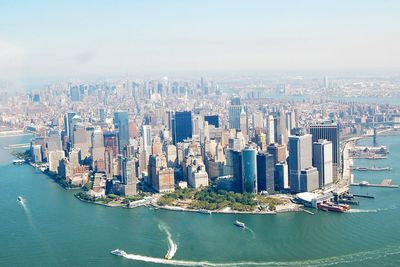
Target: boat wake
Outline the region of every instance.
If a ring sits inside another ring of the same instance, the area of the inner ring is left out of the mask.
[[[118,255],[127,259],[128,259],[150,263],[170,265],[181,266],[212,266],[210,267],[235,266],[329,266],[359,262],[367,262],[371,260],[377,260],[381,258],[400,254],[400,246],[394,246],[376,250],[355,253],[341,256],[333,257],[311,260],[279,262],[275,261],[261,262],[242,262],[220,263],[215,263],[204,261],[202,261],[169,260],[165,259],[145,256],[133,254],[129,254],[124,251]]]
[[[247,226],[245,226],[244,229],[248,230],[252,235],[253,239],[255,239],[255,234],[253,230]]]
[[[355,209],[351,209],[345,212],[348,213],[374,213],[379,211],[375,209],[374,210],[370,210],[356,209]]]
[[[167,236],[168,244],[168,250],[165,256],[165,259],[169,260],[173,258],[178,248],[177,244],[176,244],[172,238],[172,236],[168,228],[164,223],[160,223],[159,225],[159,229],[165,232]]]

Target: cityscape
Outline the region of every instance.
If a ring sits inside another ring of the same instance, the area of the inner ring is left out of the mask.
[[[387,69],[374,65],[358,68],[352,61],[347,67],[338,62],[333,55],[327,55],[335,70],[318,65],[308,68],[282,71],[281,62],[274,68],[245,67],[263,60],[263,55],[251,57],[253,61],[243,61],[243,70],[234,64],[224,69],[213,68],[229,58],[231,46],[213,62],[202,52],[196,57],[185,50],[190,40],[199,40],[189,35],[188,39],[178,39],[175,46],[185,52],[174,60],[167,55],[157,61],[148,53],[148,61],[136,55],[138,65],[126,65],[124,60],[111,71],[98,62],[91,64],[91,55],[83,55],[79,65],[87,64],[87,68],[56,65],[49,56],[33,68],[28,61],[18,70],[12,61],[14,50],[5,45],[0,79],[0,186],[5,191],[0,209],[8,220],[3,222],[0,238],[6,241],[2,251],[10,249],[10,255],[0,254],[0,265],[9,266],[257,266],[361,266],[397,266],[400,262],[398,222],[400,172],[397,163],[400,158],[400,78],[397,65],[381,55],[379,62],[387,62]],[[150,4],[126,3],[111,7],[109,3],[99,3],[99,13],[116,9],[123,13],[123,7],[149,12]],[[265,3],[247,5],[239,0],[220,20],[232,23],[234,8],[248,9],[266,8]],[[212,35],[212,27],[205,22],[194,22],[187,18],[188,24],[203,37],[203,26]],[[192,5],[173,2],[176,7],[164,6],[172,14]],[[387,5],[368,0],[368,13],[371,4],[388,11],[389,5],[398,6],[389,1]],[[25,242],[26,258],[17,258],[18,244]],[[211,21],[215,20],[213,13],[207,13],[199,3],[193,4]],[[144,34],[135,45],[139,51],[148,52],[141,42],[147,38]],[[186,26],[176,26],[172,20],[164,23],[175,25],[178,30],[167,30],[179,35]],[[247,33],[238,27],[243,37],[259,33],[253,29]],[[206,3],[206,7],[220,9],[226,5]],[[312,64],[318,56],[304,50]],[[146,21],[140,14],[137,18],[122,18],[128,21]],[[149,41],[149,49],[164,45]],[[196,66],[180,62],[186,56]],[[335,10],[346,5],[328,3]],[[173,37],[165,39],[165,46],[170,47]],[[79,6],[84,10],[91,10],[77,3],[64,8]],[[311,1],[303,1],[308,5],[313,2],[320,9],[325,6]],[[171,69],[163,66],[169,57]],[[248,16],[244,26],[254,23]],[[105,33],[117,22],[113,22],[105,28]],[[371,47],[371,63],[376,51]],[[211,64],[204,68],[202,59]],[[268,2],[273,9],[281,7]],[[25,71],[25,79],[17,78]],[[315,33],[326,36],[313,27]],[[377,24],[387,26],[384,20]],[[144,73],[139,73],[141,63]]]

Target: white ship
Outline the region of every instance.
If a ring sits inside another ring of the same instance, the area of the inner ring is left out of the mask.
[[[127,254],[125,251],[118,249],[116,249],[110,252],[110,253],[114,255],[125,257]]]
[[[201,213],[207,214],[211,215],[213,213],[211,211],[204,209],[199,209],[198,212]]]
[[[19,202],[23,202],[23,200],[22,196],[18,196],[18,198],[17,198]]]
[[[245,224],[244,223],[237,220],[236,220],[234,224],[235,225],[242,228],[245,228]]]

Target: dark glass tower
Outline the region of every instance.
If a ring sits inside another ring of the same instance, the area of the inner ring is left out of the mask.
[[[217,129],[219,126],[219,119],[218,115],[208,115],[204,116],[204,121],[207,121],[209,125],[214,125]]]
[[[129,126],[128,113],[125,111],[119,111],[114,113],[114,125],[116,129],[117,127],[118,133],[118,149],[119,153],[122,153],[123,149],[129,144]]]
[[[183,142],[183,140],[188,138],[192,138],[192,120],[191,111],[176,111],[172,121],[172,134],[173,142],[175,145],[180,142]]]

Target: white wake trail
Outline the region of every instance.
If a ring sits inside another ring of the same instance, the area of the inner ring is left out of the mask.
[[[168,260],[173,258],[178,248],[177,244],[176,244],[172,238],[172,236],[168,228],[164,223],[160,223],[159,226],[159,228],[165,232],[167,236],[168,244],[168,250],[165,256],[166,260],[167,258]]]

